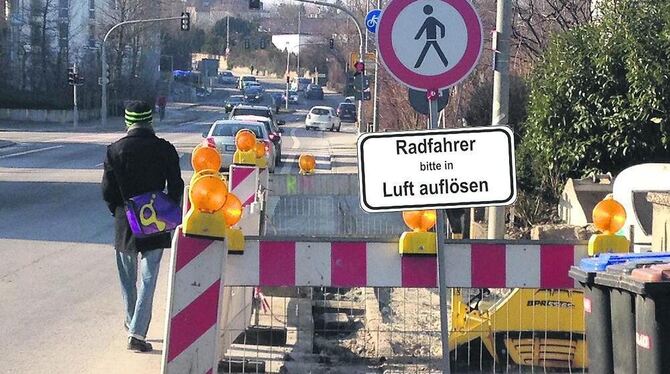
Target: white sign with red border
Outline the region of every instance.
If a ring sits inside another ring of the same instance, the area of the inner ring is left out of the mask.
[[[410,87],[420,90],[437,90],[453,86],[469,75],[476,65],[482,50],[483,36],[481,21],[473,5],[467,0],[392,0],[383,11],[379,21],[376,34],[381,60],[391,74],[400,82]]]

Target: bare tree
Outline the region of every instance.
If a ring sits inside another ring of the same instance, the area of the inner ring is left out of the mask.
[[[547,46],[552,35],[558,32],[563,32],[580,25],[590,22],[593,18],[593,0],[514,0],[514,7],[513,38],[517,45],[518,57],[525,61],[533,62],[540,57]]]

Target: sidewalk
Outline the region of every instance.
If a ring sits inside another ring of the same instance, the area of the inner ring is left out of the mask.
[[[44,132],[114,132],[125,129],[125,126],[122,117],[108,117],[108,125],[103,128],[100,119],[79,122],[78,127],[74,128],[73,123],[18,122],[9,120],[0,120],[0,135],[2,131],[21,131]],[[157,112],[154,115],[154,126],[158,128],[175,125],[186,122],[190,122],[199,118],[199,113],[188,110],[203,104],[201,103],[169,103],[166,108],[166,116],[163,121],[159,121]],[[5,141],[0,140],[0,148],[2,148]]]

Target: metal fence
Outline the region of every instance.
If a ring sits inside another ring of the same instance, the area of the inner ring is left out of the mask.
[[[219,367],[219,373],[440,373],[442,358],[440,335],[439,296],[436,289],[411,288],[262,288],[255,293],[255,309],[250,321],[250,327],[245,330],[229,331],[230,344]],[[449,306],[451,361],[453,373],[505,372],[524,373],[564,372],[568,373],[585,372],[586,356],[581,291],[572,290],[493,289],[453,289]]]

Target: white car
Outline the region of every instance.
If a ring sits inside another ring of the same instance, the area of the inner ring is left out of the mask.
[[[323,131],[327,130],[340,132],[341,122],[339,118],[336,114],[334,108],[326,106],[315,106],[310,111],[306,117],[305,122],[305,127],[307,130],[314,129],[319,129]]]
[[[235,137],[238,131],[242,129],[246,129],[252,131],[256,136],[258,140],[262,140],[265,145],[266,151],[266,158],[268,162],[268,169],[270,173],[274,173],[277,162],[276,157],[275,148],[271,140],[264,124],[254,121],[230,120],[219,120],[214,123],[209,130],[203,133],[203,138],[212,138],[214,141],[222,159],[222,170],[228,169],[232,163],[235,150],[236,150],[235,141]]]

